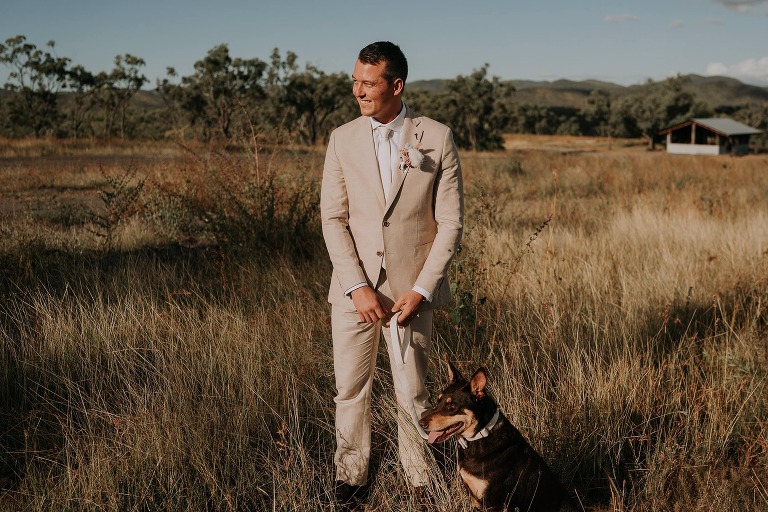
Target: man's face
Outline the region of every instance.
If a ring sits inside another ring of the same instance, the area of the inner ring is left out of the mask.
[[[386,64],[385,60],[375,64],[366,64],[357,59],[352,77],[353,81],[353,92],[358,102],[362,115],[372,117],[378,121],[385,124],[393,120],[399,113],[401,109],[401,97],[403,89],[403,79],[395,79],[390,85],[383,75]]]

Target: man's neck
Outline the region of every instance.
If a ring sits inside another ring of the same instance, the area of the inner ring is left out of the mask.
[[[401,100],[398,108],[386,116],[386,120],[382,118],[373,117],[373,119],[382,124],[389,124],[398,117],[402,110],[404,106]]]

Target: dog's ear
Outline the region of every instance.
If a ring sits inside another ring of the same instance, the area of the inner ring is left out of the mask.
[[[486,396],[485,389],[487,382],[487,377],[486,372],[484,368],[479,368],[472,377],[470,383],[471,392],[473,397],[477,400],[482,400]]]
[[[449,381],[449,384],[453,384],[458,381],[463,380],[463,378],[460,373],[449,359],[446,357],[445,361],[446,363]]]

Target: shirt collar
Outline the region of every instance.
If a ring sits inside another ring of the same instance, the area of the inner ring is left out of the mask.
[[[403,126],[406,113],[406,107],[403,102],[401,110],[396,118],[387,124],[381,123],[370,116],[372,130],[376,130],[380,126],[386,126],[391,129],[397,133],[399,133]]]

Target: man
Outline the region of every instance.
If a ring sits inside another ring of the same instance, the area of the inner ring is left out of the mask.
[[[460,239],[463,219],[463,195],[460,162],[450,129],[441,124],[413,112],[401,102],[408,71],[406,58],[398,46],[389,42],[376,42],[361,50],[353,70],[353,91],[363,116],[334,130],[330,138],[324,166],[321,197],[322,230],[334,269],[328,297],[331,307],[336,395],[336,496],[343,505],[354,504],[366,488],[370,448],[370,398],[379,340],[383,332],[387,342],[390,329],[382,329],[394,312],[399,312],[398,324],[410,326],[413,338],[405,358],[406,387],[394,379],[397,399],[401,409],[407,411],[411,402],[419,417],[429,405],[424,383],[430,351],[433,309],[450,301],[450,288],[446,275]],[[411,484],[419,489],[429,482],[423,442],[416,433],[410,415],[399,413],[398,438],[400,460]]]

